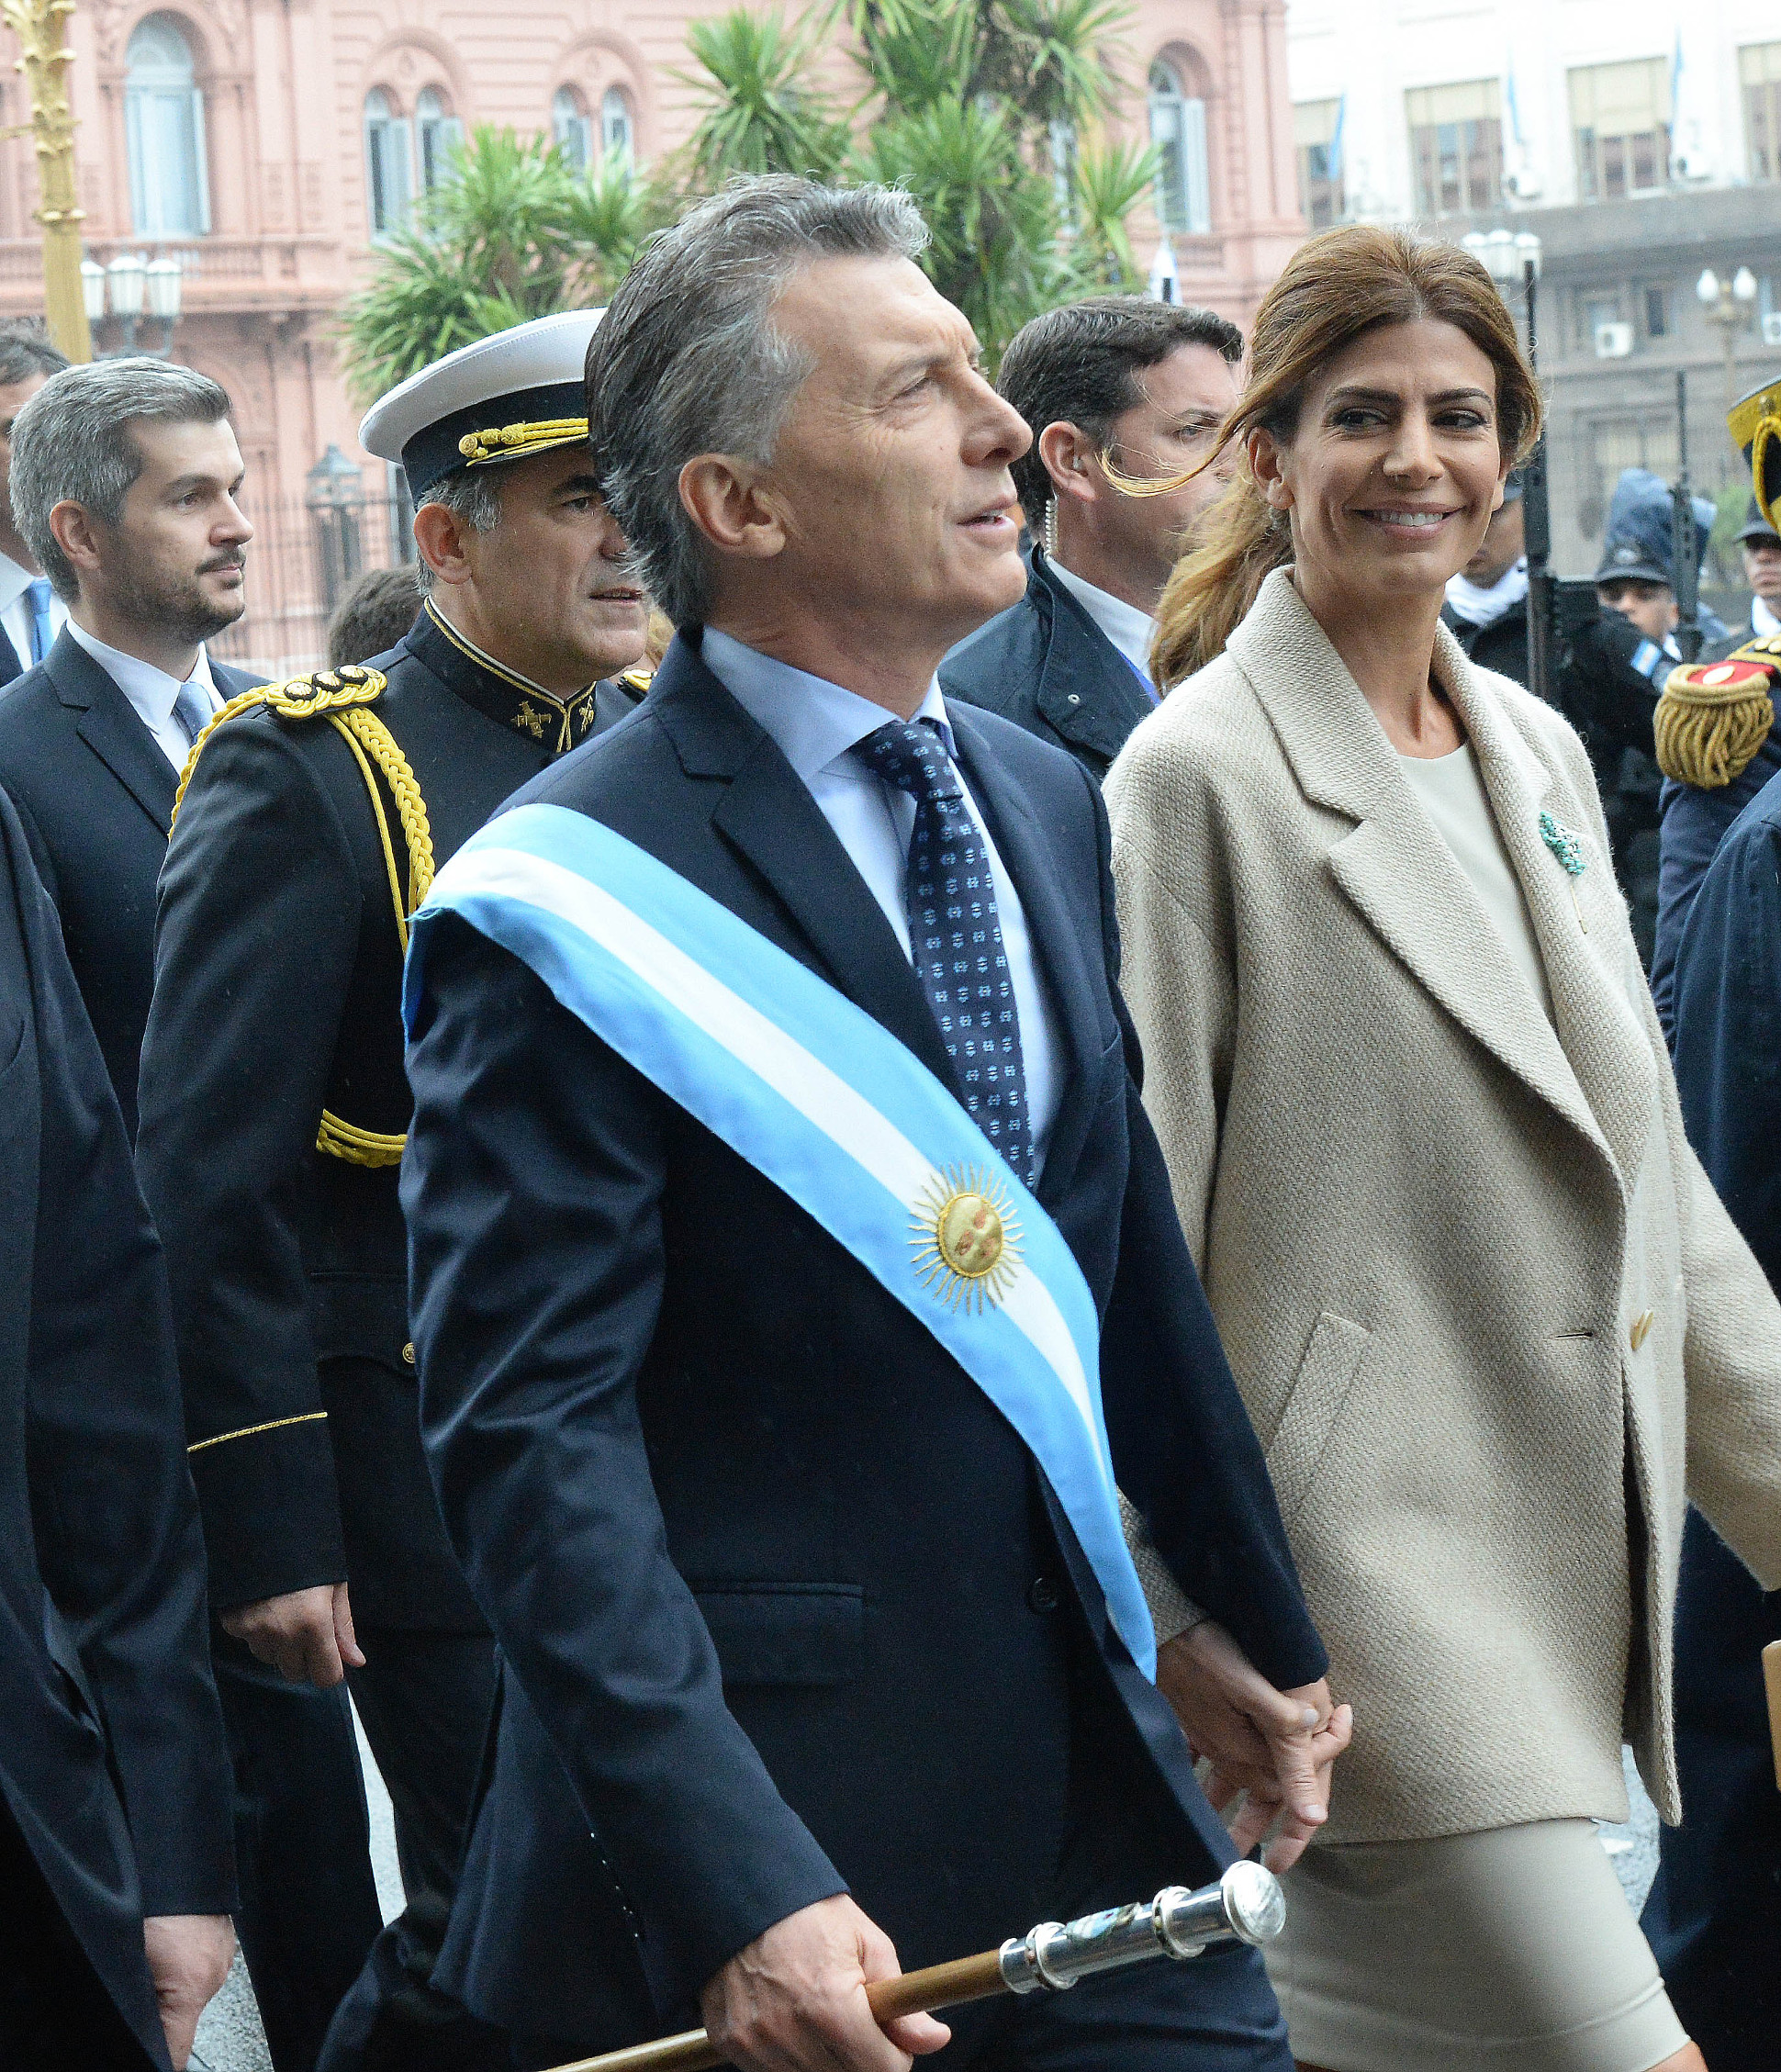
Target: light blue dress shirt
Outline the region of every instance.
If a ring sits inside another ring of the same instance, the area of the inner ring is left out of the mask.
[[[709,627],[702,632],[701,654],[706,666],[778,746],[839,840],[893,929],[907,958],[911,947],[903,880],[917,806],[911,794],[885,783],[851,753],[856,745],[896,715],[851,691],[760,653]],[[1019,894],[972,795],[967,777],[953,758],[967,806],[981,832],[991,869],[997,909],[1019,1018],[1036,1182],[1059,1107],[1065,1065],[1055,1017],[1045,995]],[[953,734],[936,679],[914,717],[937,722],[949,758],[954,756]]]

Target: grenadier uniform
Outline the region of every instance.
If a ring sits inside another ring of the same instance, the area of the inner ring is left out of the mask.
[[[409,2039],[342,2055],[338,2023],[328,2063],[408,2065],[424,2036],[430,2063],[447,2068],[507,2061],[446,2036],[467,2021],[425,1985],[448,1909],[493,1690],[492,1646],[444,1536],[421,1453],[398,1177],[409,1109],[399,1002],[408,919],[443,861],[521,785],[639,703],[646,679],[635,676],[559,699],[465,638],[430,598],[411,631],[386,655],[235,698],[200,738],[183,784],[159,902],[156,997],[145,1045],[140,1169],[173,1270],[192,1467],[209,1549],[211,1605],[218,1611],[345,1579],[366,1666],[351,1674],[353,1695],[393,1799],[408,1906],[353,1994],[359,2031]],[[279,2069],[308,2064],[378,1927],[375,1910],[346,1977],[300,1980],[309,1955],[290,1895],[327,1865],[342,1908],[364,1907],[364,1814],[299,1775],[305,1762],[280,1722],[333,1699],[353,1784],[351,1721],[339,1694],[288,1684],[218,1634],[218,1666],[236,1749],[245,1897],[241,1938],[263,2010],[308,1997],[272,2042]],[[369,450],[404,458],[416,501],[454,467],[495,465],[585,439],[579,370],[598,311],[531,324],[464,350],[403,385],[373,411],[361,434]],[[268,1776],[288,1795],[284,1820],[264,1817]]]

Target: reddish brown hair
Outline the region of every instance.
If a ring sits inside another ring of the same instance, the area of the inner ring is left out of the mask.
[[[1374,329],[1421,320],[1446,321],[1463,332],[1493,364],[1496,373],[1498,436],[1506,465],[1522,461],[1539,436],[1542,407],[1534,375],[1522,353],[1508,309],[1484,267],[1465,251],[1396,229],[1352,225],[1324,232],[1302,244],[1262,301],[1250,337],[1250,380],[1223,426],[1212,460],[1260,428],[1284,443],[1294,437],[1305,394],[1320,373],[1356,340]],[[1267,574],[1291,560],[1290,534],[1256,484],[1245,456],[1226,491],[1195,525],[1196,546],[1176,566],[1163,594],[1150,661],[1154,681],[1170,686],[1215,659],[1248,612]]]

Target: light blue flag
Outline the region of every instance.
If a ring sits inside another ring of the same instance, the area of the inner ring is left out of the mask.
[[[436,917],[451,912],[525,962],[568,1011],[804,1208],[932,1333],[1000,1409],[1040,1463],[1102,1587],[1114,1626],[1144,1674],[1155,1677],[1154,1628],[1123,1536],[1101,1401],[1097,1315],[1089,1287],[1059,1228],[942,1082],[892,1035],[834,988],[659,860],[586,814],[532,804],[500,816],[453,856],[411,921],[403,1012],[411,1031],[426,988],[427,944]]]

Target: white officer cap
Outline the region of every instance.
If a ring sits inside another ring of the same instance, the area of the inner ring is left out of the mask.
[[[458,468],[495,465],[588,440],[583,370],[589,343],[604,310],[566,311],[538,319],[458,349],[406,379],[372,407],[360,426],[360,442],[375,456],[402,463],[416,503],[441,478]]]

